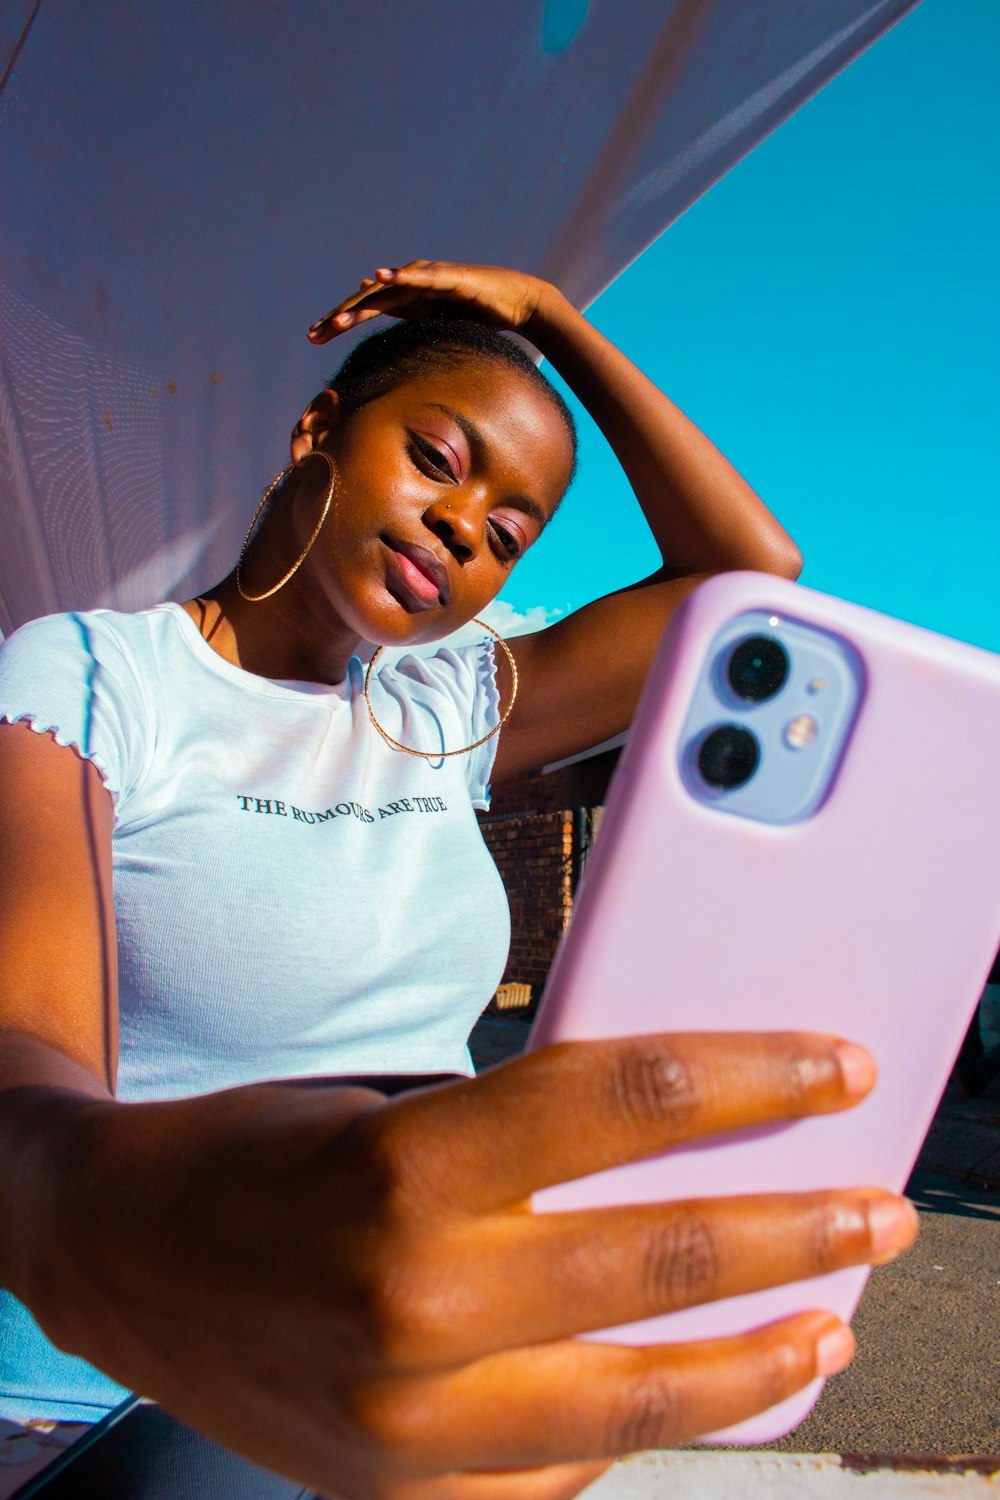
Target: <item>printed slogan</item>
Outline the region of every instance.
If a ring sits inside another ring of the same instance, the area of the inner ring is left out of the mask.
[[[368,824],[390,817],[407,813],[425,814],[447,812],[447,806],[441,797],[412,797],[390,802],[385,806],[372,810],[354,801],[341,802],[324,810],[306,810],[278,798],[264,798],[243,794],[236,794],[241,811],[258,815],[286,817],[300,823],[312,825],[349,817]]]

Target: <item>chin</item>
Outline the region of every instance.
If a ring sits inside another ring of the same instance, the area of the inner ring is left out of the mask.
[[[458,628],[458,622],[442,619],[437,610],[411,612],[383,590],[382,597],[376,600],[369,598],[344,600],[342,609],[335,607],[339,616],[362,640],[389,647],[398,648],[410,645],[425,645],[444,638]]]

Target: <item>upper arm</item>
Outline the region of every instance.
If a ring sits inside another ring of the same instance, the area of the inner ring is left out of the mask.
[[[696,572],[666,565],[651,577],[598,599],[542,631],[508,642],[519,672],[517,699],[500,736],[491,779],[497,783],[578,753],[625,731],[631,722],[663,631],[673,611],[700,582],[727,566]],[[795,579],[801,570],[801,554],[775,522],[776,535],[769,531],[744,561],[730,564]],[[496,667],[502,704],[510,701],[513,680],[505,654],[498,654]]]
[[[66,1062],[61,1081],[112,1093],[117,1050],[116,952],[111,871],[112,799],[93,763],[24,723],[0,724],[0,1024],[9,1065],[15,1053],[40,1042]]]
[[[599,599],[546,629],[508,642],[518,667],[517,701],[500,736],[492,778],[497,783],[586,749],[624,731],[630,723],[661,636],[671,613],[705,575],[693,574],[671,578],[659,574],[633,587]],[[502,653],[498,653],[497,668],[502,703],[509,701],[511,682],[509,665]]]

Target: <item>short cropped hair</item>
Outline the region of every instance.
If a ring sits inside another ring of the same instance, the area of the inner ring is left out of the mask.
[[[576,425],[565,400],[518,343],[493,325],[484,322],[430,315],[419,319],[397,321],[356,343],[327,385],[336,392],[345,411],[350,413],[393,390],[421,373],[478,359],[498,359],[528,377],[558,411],[570,441],[571,465],[567,488],[575,476],[578,445]]]

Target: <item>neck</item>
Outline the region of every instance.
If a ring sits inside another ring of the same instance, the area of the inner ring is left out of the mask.
[[[211,648],[231,664],[265,678],[338,684],[346,678],[348,661],[357,651],[361,638],[337,619],[332,619],[328,604],[322,614],[312,608],[302,589],[293,590],[294,580],[269,599],[251,603],[242,598],[236,586],[234,572],[220,582],[183,606]]]
[[[212,649],[231,664],[263,677],[337,684],[345,679],[349,658],[356,653],[361,638],[334,613],[313,574],[313,557],[307,556],[284,585],[267,597],[250,601],[239,592],[235,571],[203,594],[183,605]],[[275,506],[267,508],[243,556],[240,574],[245,591],[259,594],[290,570],[302,553],[321,513],[327,483],[323,464],[290,475]]]

